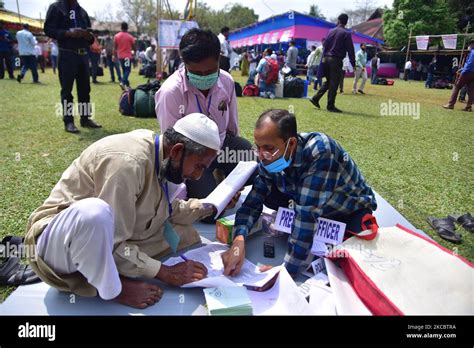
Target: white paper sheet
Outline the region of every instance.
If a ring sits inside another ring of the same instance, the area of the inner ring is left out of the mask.
[[[287,271],[285,267],[282,267],[274,286],[270,289],[264,292],[247,291],[252,302],[253,314],[256,315],[312,315],[314,313],[309,304]]]
[[[191,250],[184,254],[187,259],[199,262],[205,265],[208,270],[208,274],[207,278],[194,282],[183,285],[184,288],[193,287],[220,287],[241,285],[245,285],[251,287],[261,287],[269,281],[280,271],[281,267],[274,267],[266,272],[260,272],[257,266],[246,259],[238,276],[232,277],[227,277],[223,275],[224,267],[221,254],[229,249],[227,245],[215,242],[202,247]],[[170,266],[184,261],[179,257],[173,257],[164,262],[164,265]]]
[[[337,315],[336,309],[335,300],[332,289],[327,286],[319,284],[321,283],[316,283],[311,286],[309,296],[309,304],[314,314],[319,315]]]
[[[211,204],[216,207],[217,211],[216,218],[218,217],[238,191],[243,188],[246,182],[255,170],[257,166],[257,162],[253,161],[249,161],[247,162],[240,162],[234,169],[206,198],[201,200],[202,203],[207,204]]]

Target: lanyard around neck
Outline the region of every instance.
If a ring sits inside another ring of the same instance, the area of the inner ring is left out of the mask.
[[[195,93],[195,96],[198,108],[200,113],[203,114],[204,114],[203,110],[200,103],[197,95]],[[212,96],[209,96],[209,99],[207,108],[207,112],[206,116],[210,117],[210,107],[212,99]]]
[[[160,168],[159,157],[159,143],[160,137],[157,135],[155,135],[155,167],[157,178],[160,183],[160,185],[165,194],[168,204],[169,214],[171,217],[172,213],[172,205],[169,196],[168,186],[166,182],[166,185],[160,182],[159,177]]]

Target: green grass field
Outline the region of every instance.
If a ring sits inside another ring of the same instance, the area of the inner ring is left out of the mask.
[[[448,101],[450,90],[426,90],[421,82],[405,82],[397,79],[393,87],[366,85],[366,96],[350,94],[353,79],[345,79],[345,94],[338,95],[336,105],[346,112],[342,114],[331,114],[323,110],[316,110],[307,99],[284,99],[238,98],[241,134],[252,142],[253,126],[259,114],[269,108],[288,108],[296,114],[300,132],[317,131],[326,133],[342,144],[355,160],[371,186],[401,212],[412,224],[426,232],[442,245],[474,262],[474,236],[458,228],[465,241],[458,246],[440,239],[425,222],[428,216],[444,217],[451,213],[474,212],[474,162],[473,151],[474,114],[459,111],[464,105],[459,103],[454,111],[443,110],[440,106]],[[91,101],[95,103],[96,120],[104,126],[101,130],[84,130],[78,135],[65,133],[61,119],[56,113],[60,87],[57,75],[48,70],[45,74],[40,74],[41,85],[33,85],[30,72],[22,84],[8,80],[0,80],[0,193],[0,239],[9,234],[24,235],[27,219],[30,213],[43,202],[65,169],[88,145],[105,136],[141,128],[159,130],[156,119],[138,119],[121,116],[118,111],[119,85],[108,83],[108,70],[100,85],[92,85]],[[388,103],[390,99],[394,102],[420,102],[420,116],[381,116],[381,103]],[[135,69],[130,79],[133,86],[145,82]],[[12,287],[0,287],[0,302],[11,292]],[[237,72],[234,76],[243,86],[246,80]],[[325,96],[321,104],[326,106]]]

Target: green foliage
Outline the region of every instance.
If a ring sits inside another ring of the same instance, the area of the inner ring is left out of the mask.
[[[326,17],[322,14],[321,10],[318,5],[312,4],[310,7],[309,15],[312,16],[325,20],[326,20]]]
[[[451,34],[456,32],[456,19],[449,15],[449,8],[446,0],[394,0],[393,8],[385,11],[383,16],[384,22],[384,36],[388,46],[399,48],[406,45],[410,29],[412,29],[412,36],[419,35],[430,35]]]
[[[217,34],[219,33],[222,27],[226,26],[233,30],[252,24],[258,21],[258,16],[254,11],[254,10],[236,3],[234,4],[228,4],[221,10],[217,11],[212,9],[204,2],[198,2],[195,20],[196,20],[202,29],[208,29]]]

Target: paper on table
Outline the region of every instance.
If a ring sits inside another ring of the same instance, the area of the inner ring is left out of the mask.
[[[327,255],[328,249],[325,243],[319,241],[313,240],[312,248],[311,249],[311,253],[314,255],[322,257]]]
[[[208,288],[204,289],[205,298],[209,314],[214,315],[252,315],[252,309],[251,302],[248,295],[246,287],[231,286],[233,287],[226,287]]]
[[[216,218],[218,217],[238,191],[242,189],[248,179],[254,172],[257,166],[257,162],[253,161],[247,162],[240,162],[228,176],[205,198],[200,201],[204,204],[211,204],[216,207],[217,211]]]
[[[309,304],[314,314],[319,315],[335,315],[337,314],[336,310],[335,299],[331,288],[327,286],[315,283],[311,287],[309,295],[310,299]]]
[[[183,285],[182,287],[220,287],[242,285],[252,288],[259,288],[263,286],[268,282],[280,271],[281,267],[275,267],[265,272],[260,272],[257,266],[248,260],[245,260],[238,276],[230,277],[223,276],[224,267],[221,254],[228,250],[228,246],[222,243],[214,242],[199,248],[188,251],[184,254],[187,259],[199,262],[205,265],[208,271],[207,278],[194,282]],[[173,257],[164,262],[164,265],[170,266],[184,261],[179,257]]]
[[[309,315],[314,314],[310,306],[287,271],[285,267],[282,267],[274,286],[270,289],[264,292],[248,291],[249,298],[252,302],[253,314],[256,315]]]

